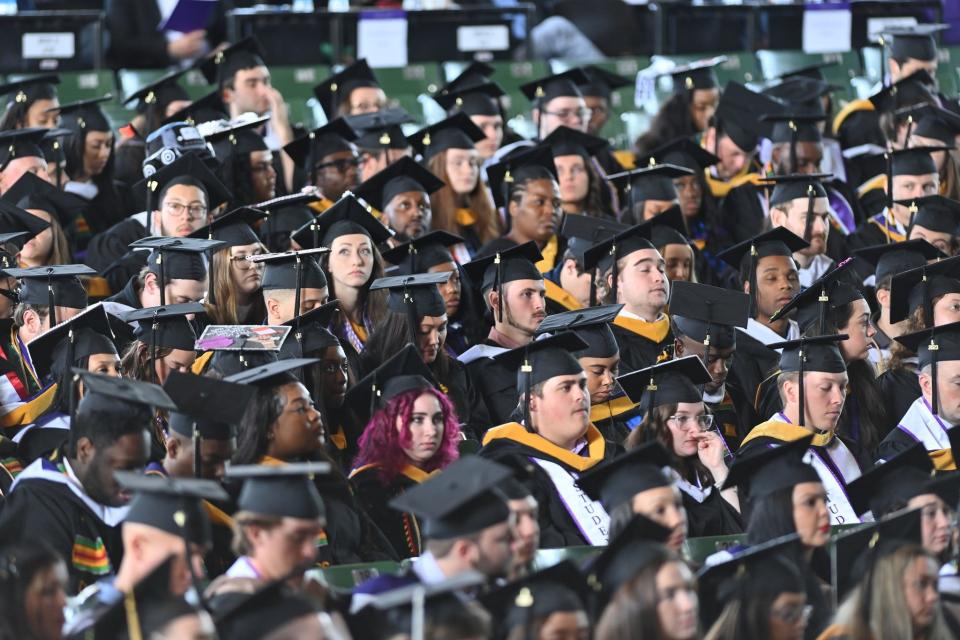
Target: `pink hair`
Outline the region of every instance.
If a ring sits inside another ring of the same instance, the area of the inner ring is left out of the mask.
[[[410,446],[409,424],[415,401],[423,394],[431,394],[439,401],[444,421],[444,426],[441,444],[434,456],[425,464],[423,470],[429,472],[446,467],[459,457],[458,444],[460,437],[459,423],[454,406],[444,393],[432,388],[425,390],[411,390],[392,398],[385,407],[376,412],[366,426],[359,440],[359,451],[354,463],[355,468],[370,464],[379,464],[380,476],[384,483],[390,483],[409,462],[402,448]],[[400,433],[396,427],[398,417],[405,427]]]

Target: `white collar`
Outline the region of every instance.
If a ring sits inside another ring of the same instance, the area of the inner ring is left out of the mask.
[[[640,316],[627,310],[624,308],[619,312],[618,316],[623,316],[630,319],[637,320],[644,322],[649,322]],[[655,321],[656,323],[664,318],[664,314],[660,313]]]
[[[781,336],[771,329],[753,318],[749,318],[746,329],[738,328],[738,330],[744,331],[750,336],[766,345],[784,341],[799,339],[799,325],[793,320],[788,320],[788,331],[786,337]]]

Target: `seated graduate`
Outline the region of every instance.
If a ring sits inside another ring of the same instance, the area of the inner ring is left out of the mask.
[[[957,239],[954,232],[960,220],[960,202],[940,195],[931,195],[900,202],[909,206],[913,215],[913,221],[909,232],[908,239],[913,240],[918,239],[925,240],[948,256],[957,255],[959,248]]]
[[[651,226],[650,238],[651,242],[657,250],[664,258],[667,277],[672,282],[697,282],[696,267],[698,259],[694,244],[686,237],[687,231],[680,205],[674,205],[663,212],[648,219],[647,223]]]
[[[679,198],[673,180],[692,175],[692,170],[664,163],[644,167],[608,176],[608,180],[622,190],[625,195],[621,206],[620,219],[629,224],[638,224],[656,216],[679,204]]]
[[[242,582],[232,589],[225,588],[214,595],[210,604],[216,619],[215,624],[217,636],[236,638],[240,640],[250,640],[254,638],[279,637],[324,637],[334,626],[328,613],[319,610],[316,601],[301,591],[292,587],[284,580],[275,580],[251,593]]]
[[[487,431],[479,455],[522,469],[532,461],[535,467],[531,482],[532,492],[540,507],[541,544],[546,548],[584,544],[606,544],[609,518],[598,501],[585,499],[576,482],[581,473],[614,456],[616,450],[589,421],[590,403],[586,375],[573,354],[589,346],[573,332],[563,332],[502,354],[495,358],[509,370],[516,371],[516,384],[521,400],[517,410],[523,422],[508,422]]]
[[[233,518],[234,539],[232,547],[238,558],[225,574],[228,578],[250,578],[260,582],[301,577],[302,570],[322,560],[322,547],[329,543],[326,532],[328,512],[315,485],[315,476],[330,473],[329,464],[312,462],[277,465],[238,465],[229,467],[226,477],[228,481],[242,481]]]
[[[237,448],[232,464],[277,466],[293,462],[320,460],[330,462],[323,449],[323,432],[320,417],[307,390],[293,373],[296,369],[316,363],[316,359],[285,359],[235,373],[224,378],[228,382],[253,385],[256,390],[239,427]],[[323,545],[318,550],[317,561],[323,566],[393,559],[393,552],[383,535],[358,504],[348,481],[338,469],[332,468],[330,472],[314,478],[329,517]]]
[[[485,63],[475,61],[470,63],[456,76],[431,95],[434,101],[444,109],[449,117],[461,113],[466,114],[474,124],[484,132],[485,138],[475,144],[481,163],[487,162],[499,149],[507,137],[505,129],[506,114],[501,98],[507,94],[493,79],[496,69]]]
[[[281,325],[320,307],[328,301],[328,286],[326,277],[317,260],[317,255],[309,253],[286,252],[278,254],[267,254],[258,258],[258,263],[263,265],[263,272],[261,290],[266,310],[265,324],[274,326]]]
[[[886,460],[910,447],[917,442],[922,442],[938,470],[951,470],[957,467],[952,455],[949,432],[955,425],[960,424],[960,413],[956,409],[951,382],[960,366],[960,322],[901,335],[898,340],[917,353],[917,366],[921,396],[914,400],[895,428],[883,439],[876,451],[876,458]]]
[[[263,243],[270,252],[285,252],[293,249],[292,233],[314,219],[314,211],[307,206],[319,200],[319,196],[313,193],[302,193],[278,197],[262,202],[257,203],[252,207],[267,213],[267,219],[263,221],[257,231]]]
[[[457,446],[461,438],[457,412],[448,398],[437,389],[430,371],[423,364],[412,345],[408,345],[405,349],[379,367],[350,391],[347,399],[363,414],[371,404],[376,409],[366,424],[359,441],[359,449],[350,478],[359,502],[391,542],[398,558],[419,556],[422,549],[421,524],[412,514],[396,511],[388,505],[396,497],[441,471],[459,457]]]
[[[65,561],[49,545],[33,540],[30,544],[6,546],[0,554],[0,562],[15,570],[6,572],[0,583],[0,588],[13,605],[8,605],[4,622],[4,631],[19,637],[35,637],[52,638],[61,637],[65,619],[64,605],[67,601],[67,573]],[[43,586],[51,597],[42,599],[29,598],[28,594]]]
[[[548,313],[553,314],[595,306],[597,302],[597,288],[594,273],[584,268],[584,253],[594,244],[627,229],[627,225],[608,219],[600,219],[584,215],[565,213],[560,235],[566,242],[566,249],[554,268],[544,273]]]
[[[361,184],[353,193],[376,211],[382,213],[382,220],[393,233],[395,242],[406,242],[423,236],[432,230],[432,213],[430,195],[442,188],[445,183],[411,158],[403,157]],[[435,140],[433,144],[439,144],[439,140]]]
[[[142,470],[147,462],[152,407],[176,408],[167,396],[158,386],[88,373],[82,373],[86,394],[79,403],[71,425],[69,442],[55,459],[37,459],[21,473],[6,500],[0,520],[0,543],[9,544],[41,539],[52,546],[63,558],[69,558],[69,593],[74,594],[115,570],[121,555],[120,524],[127,515],[130,497],[110,475],[117,470]]]
[[[274,156],[263,136],[256,130],[268,121],[268,117],[250,119],[243,117],[231,121],[224,126],[218,126],[211,132],[204,135],[204,139],[211,147],[219,165],[218,176],[227,187],[233,196],[227,204],[227,211],[243,206],[252,206],[256,203],[274,198],[277,194],[277,172],[274,166]]]
[[[604,292],[603,300],[609,304],[623,303],[623,308],[613,323],[612,330],[620,347],[621,371],[630,372],[654,364],[662,352],[673,342],[666,308],[670,293],[670,284],[665,272],[665,261],[650,241],[651,224],[643,223],[629,228],[612,237],[592,246],[584,254],[584,268],[590,270],[597,268],[598,279]]]
[[[412,154],[412,148],[405,136],[401,125],[415,121],[402,106],[369,113],[346,117],[346,122],[359,134],[354,142],[359,152],[361,182],[365,182],[401,158]]]
[[[506,369],[490,357],[530,343],[546,314],[545,291],[543,277],[535,265],[542,256],[534,243],[529,242],[494,255],[477,259],[463,266],[472,286],[480,292],[484,306],[492,314],[493,325],[484,341],[468,349],[458,359],[467,366],[467,372],[485,400],[490,418],[493,424],[507,422],[517,406],[517,393],[514,371]]]
[[[914,112],[915,123],[911,130],[908,145],[916,147],[932,147],[936,146],[955,147],[956,137],[960,132],[960,122],[955,114],[948,109],[928,104],[922,104]],[[948,151],[934,152],[933,157],[938,168],[940,186],[939,195],[955,203],[960,197],[960,185],[957,181],[958,164],[953,154]]]
[[[849,381],[838,343],[847,338],[846,334],[806,338],[775,344],[782,350],[777,383],[783,409],[755,428],[742,440],[740,454],[762,448],[782,445],[814,434],[809,456],[811,463],[816,469],[826,489],[831,523],[836,524],[855,523],[859,521],[846,495],[846,485],[861,475],[861,469],[857,460],[836,432],[846,397],[846,387]]]
[[[627,449],[634,449],[649,441],[659,442],[667,453],[666,460],[682,496],[690,533],[693,537],[735,534],[743,530],[739,499],[735,490],[720,490],[729,472],[725,458],[728,452],[713,415],[709,413],[702,399],[701,387],[712,378],[697,356],[687,356],[623,376],[618,380],[631,398],[640,398],[646,413],[644,422],[634,429],[627,441]]]
[[[340,117],[284,145],[283,150],[306,175],[306,185],[316,187],[321,199],[308,205],[317,214],[324,212],[335,204],[347,192],[356,188],[359,183],[359,158],[356,147],[353,143],[357,136],[356,132]]]
[[[606,139],[561,125],[543,140],[543,144],[551,148],[557,173],[557,179],[564,214],[584,215],[597,219],[615,219],[615,213],[609,203],[611,188],[594,163],[593,158],[608,154],[609,143]]]
[[[737,328],[746,327],[749,314],[749,295],[703,284],[674,282],[670,305],[672,330],[674,335],[673,354],[678,358],[693,354],[703,361],[711,377],[703,386],[702,398],[729,450],[737,450],[742,439],[758,421],[753,406],[753,398],[748,398],[732,368],[737,349]]]
[[[200,301],[205,297],[207,286],[207,270],[205,253],[220,245],[219,241],[178,238],[150,238],[134,243],[145,248],[157,246],[149,251],[146,262],[137,275],[131,277],[123,288],[105,301],[108,310],[114,313],[121,311]]]
[[[342,117],[382,111],[387,106],[387,97],[366,59],[361,58],[313,87],[313,92],[329,121]]]
[[[765,179],[775,184],[769,199],[769,219],[771,228],[783,227],[807,241],[809,245],[794,252],[793,257],[798,266],[798,277],[802,287],[809,287],[834,266],[834,260],[827,254],[828,242],[832,242],[828,193],[821,181],[829,176],[823,174],[799,174],[772,177]]]
[[[26,268],[51,265],[68,264],[74,262],[66,233],[74,217],[87,207],[87,203],[80,197],[60,190],[36,174],[26,173],[4,193],[3,200],[29,213],[46,227],[23,242],[17,257],[18,266]]]
[[[440,273],[398,276],[379,279],[371,285],[371,290],[387,289],[389,293],[387,313],[382,324],[371,334],[361,358],[364,372],[368,374],[412,343],[421,360],[440,383],[442,391],[456,407],[459,419],[463,424],[464,436],[478,440],[491,425],[486,405],[477,386],[467,373],[465,365],[448,354],[444,347],[448,322],[445,312],[445,304],[437,286],[448,281],[450,273]]]

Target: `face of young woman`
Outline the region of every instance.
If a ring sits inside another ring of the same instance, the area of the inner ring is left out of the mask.
[[[670,640],[687,640],[697,637],[698,621],[698,600],[693,575],[689,568],[683,562],[668,562],[662,566],[656,575],[657,610],[659,623],[663,638]]]
[[[822,484],[818,482],[806,482],[795,485],[792,496],[794,522],[798,534],[803,545],[810,548],[823,547],[829,541],[830,529],[829,513],[827,508],[826,493]]]
[[[91,177],[98,176],[104,169],[109,159],[113,147],[114,137],[111,132],[89,131],[85,139],[84,160],[84,171],[87,176]]]
[[[589,175],[584,158],[579,155],[574,155],[555,156],[554,161],[557,171],[561,200],[565,203],[581,204],[586,198],[589,188]]]
[[[88,357],[88,371],[99,374],[114,377],[120,377],[120,358],[115,354],[93,354]]]
[[[691,281],[693,269],[693,251],[689,246],[680,244],[670,244],[664,246],[662,249],[667,276],[671,282],[676,281]]]
[[[308,392],[302,384],[297,382],[285,385],[277,391],[285,401],[283,412],[272,427],[268,437],[270,441],[269,450],[271,455],[282,460],[296,459],[314,453],[323,445],[323,433],[320,415],[314,407]]]
[[[705,407],[702,403],[678,403],[675,413],[666,421],[672,438],[672,444],[674,452],[678,457],[685,458],[696,456],[698,452],[698,446],[701,430],[698,420],[700,416],[706,415]]]
[[[549,615],[540,628],[537,640],[589,640],[589,620],[585,611],[558,611]]]
[[[949,293],[941,297],[934,305],[934,322],[935,326],[940,326],[960,321],[960,294],[954,293]]]
[[[942,554],[948,547],[953,536],[956,525],[956,513],[940,498],[934,494],[923,494],[909,499],[907,506],[908,510],[921,509],[922,543],[925,550],[936,555]]]
[[[25,243],[20,253],[20,258],[26,264],[39,266],[47,264],[46,260],[49,260],[53,245],[53,232],[52,228],[48,227]],[[27,209],[28,212],[47,223],[51,223],[52,217],[48,212],[38,209]]]
[[[451,188],[458,194],[470,194],[476,186],[480,173],[479,153],[474,149],[469,150],[461,149],[448,149],[446,152],[445,167]]]
[[[634,514],[640,514],[673,531],[666,542],[666,546],[678,551],[687,537],[687,517],[679,490],[673,486],[668,486],[649,489],[633,495],[632,506]]]
[[[769,640],[803,640],[809,616],[809,611],[806,605],[806,593],[783,592],[779,594],[770,607],[769,618]]]
[[[409,434],[409,442],[402,448],[406,456],[415,466],[424,465],[436,454],[442,444],[444,431],[444,417],[440,403],[434,395],[429,393],[424,393],[419,396],[414,403],[408,424],[404,426],[402,417],[398,415],[396,427],[402,438],[406,430]]]
[[[173,349],[168,355],[158,360],[155,364],[157,376],[158,384],[163,384],[171,371],[176,371],[182,373],[189,373],[190,368],[196,359],[196,353],[192,351]]]
[[[63,612],[66,602],[67,571],[65,566],[61,561],[37,572],[27,587],[25,594],[25,616],[33,635],[39,640],[58,640],[62,637],[61,630],[65,620]]]
[[[451,262],[433,266],[428,269],[428,273],[450,272],[449,280],[446,282],[437,286],[444,301],[446,314],[449,318],[456,314],[460,306],[461,290],[461,282],[459,272],[455,263]]]
[[[447,318],[445,314],[440,316],[426,316],[421,318],[419,330],[418,343],[418,347],[420,351],[421,357],[426,364],[430,364],[435,361],[444,345],[447,332]]]
[[[24,126],[26,128],[31,128],[35,127],[44,128],[53,128],[57,126],[59,122],[59,112],[53,111],[49,111],[60,106],[58,99],[40,99],[33,102],[27,111]]]
[[[323,386],[326,397],[324,398],[327,407],[337,407],[342,406],[347,389],[349,372],[349,364],[342,347],[338,345],[326,348],[322,358]]]
[[[939,601],[938,578],[938,567],[934,560],[925,556],[920,556],[909,562],[903,576],[904,602],[909,611],[915,634],[921,634],[932,624],[937,612]]]
[[[842,354],[845,361],[850,362],[858,360],[864,360],[868,358],[870,350],[873,346],[873,338],[876,334],[876,329],[872,323],[869,306],[865,300],[860,299],[853,301],[851,314],[846,327],[842,332],[848,335],[848,339],[840,343]]]
[[[231,276],[234,287],[242,294],[251,295],[257,292],[260,288],[263,270],[262,263],[256,263],[243,259],[249,256],[261,254],[263,250],[259,244],[250,244],[231,247],[229,251],[231,259]]]
[[[329,268],[330,274],[338,290],[342,287],[359,288],[363,287],[369,279],[372,273],[374,265],[374,257],[371,239],[363,234],[347,234],[335,238],[331,244],[331,252],[329,258]]]

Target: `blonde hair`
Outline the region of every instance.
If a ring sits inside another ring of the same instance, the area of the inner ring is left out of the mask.
[[[210,282],[209,287],[213,294],[214,304],[206,303],[207,313],[213,324],[243,324],[246,319],[239,318],[238,311],[238,298],[232,274],[232,262],[230,258],[230,247],[226,247],[215,252],[212,257],[209,272]],[[253,323],[259,323],[266,314],[265,302],[259,292],[252,296],[252,301],[250,316],[255,319]],[[263,251],[267,251],[262,244],[257,243]]]
[[[462,234],[462,228],[456,218],[456,209],[460,207],[468,208],[475,217],[474,229],[480,243],[484,244],[501,236],[500,220],[484,185],[482,178],[478,177],[474,189],[467,195],[457,194],[450,185],[449,177],[446,170],[447,150],[438,153],[427,161],[427,168],[447,184],[430,196],[432,215],[431,230],[443,230],[456,234]]]

